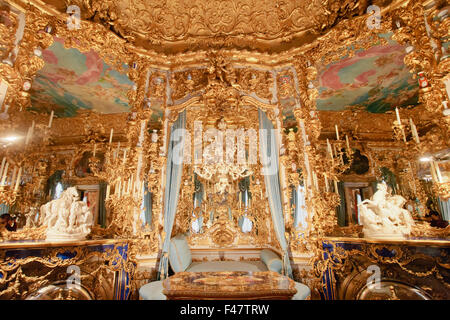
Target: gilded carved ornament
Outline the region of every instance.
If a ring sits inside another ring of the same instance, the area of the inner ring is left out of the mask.
[[[254,0],[237,1],[233,0],[221,1],[212,1],[198,0],[181,3],[174,1],[167,1],[162,3],[155,1],[132,0],[119,2],[109,1],[94,1],[79,0],[67,2],[65,6],[77,4],[82,11],[82,18],[101,23],[128,40],[135,43],[148,43],[152,45],[164,45],[169,48],[181,42],[191,47],[201,44],[202,40],[225,36],[230,45],[240,45],[243,41],[248,42],[255,47],[265,47],[264,42],[279,40],[286,42],[299,37],[301,33],[307,31],[313,34],[320,34],[339,21],[361,11],[358,1],[348,1],[344,3],[336,1],[323,1],[319,0],[290,2],[270,1],[258,2]]]
[[[22,259],[5,257],[6,250],[3,249],[0,253],[1,262],[0,267],[0,272],[2,276],[2,280],[0,284],[6,285],[7,289],[0,292],[0,296],[5,299],[24,299],[34,293],[39,289],[46,286],[59,279],[62,270],[66,271],[69,266],[77,266],[81,268],[80,279],[84,286],[88,286],[90,292],[96,299],[113,299],[113,280],[112,280],[114,272],[123,270],[133,276],[134,274],[135,266],[123,257],[120,247],[125,243],[114,244],[112,249],[107,249],[103,252],[92,250],[88,247],[81,245],[70,247],[70,249],[74,254],[73,258],[65,259],[58,257],[66,252],[68,248],[44,248],[42,257],[32,256]],[[35,263],[45,270],[49,269],[51,270],[40,275],[30,274],[29,269],[29,263]],[[127,285],[127,289],[138,290],[133,280]]]

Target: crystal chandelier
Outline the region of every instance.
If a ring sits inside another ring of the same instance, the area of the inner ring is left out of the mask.
[[[224,161],[224,156],[223,147],[219,148],[211,148],[205,151],[203,155],[203,163],[194,165],[194,172],[201,178],[205,180],[210,181],[214,184],[214,193],[224,194],[231,182],[232,182],[238,179],[244,178],[253,174],[248,165],[243,159],[245,159],[245,148],[238,149],[237,159],[239,159],[236,163],[234,160],[234,154],[236,150],[236,146],[233,146],[231,149],[227,148]],[[223,119],[219,124],[219,129],[223,130],[227,127]]]

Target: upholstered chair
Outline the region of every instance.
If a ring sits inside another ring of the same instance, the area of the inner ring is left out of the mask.
[[[260,255],[260,261],[216,261],[192,262],[192,255],[185,235],[177,235],[171,239],[169,251],[169,262],[172,269],[175,273],[184,271],[191,272],[209,272],[232,271],[274,271],[281,274],[282,268],[282,260],[275,252],[269,249],[262,249]],[[162,292],[163,290],[162,281],[155,281],[141,287],[139,291],[141,299],[148,300],[165,300],[166,298]],[[297,293],[294,295],[293,300],[302,300],[309,299],[310,295],[310,290],[306,285],[296,282]]]

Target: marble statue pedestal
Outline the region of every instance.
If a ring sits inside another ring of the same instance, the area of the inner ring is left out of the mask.
[[[47,241],[53,241],[57,242],[68,241],[81,241],[86,239],[87,235],[86,233],[76,233],[72,234],[64,233],[56,231],[49,230],[46,234],[47,235],[46,240]]]

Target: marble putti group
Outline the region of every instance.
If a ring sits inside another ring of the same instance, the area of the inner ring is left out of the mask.
[[[360,214],[360,220],[363,227],[363,232],[365,237],[376,238],[403,238],[406,236],[410,235],[414,222],[409,211],[403,208],[406,202],[405,198],[399,195],[390,195],[387,189],[387,184],[384,182],[378,184],[377,189],[371,200],[367,199],[361,202],[358,206]]]
[[[40,211],[40,224],[47,227],[46,236],[47,234],[46,240],[50,241],[79,240],[83,240],[90,233],[93,222],[93,214],[85,202],[79,200],[79,195],[77,190],[75,187],[71,187],[64,191],[63,191],[60,198],[49,202],[41,206]]]

